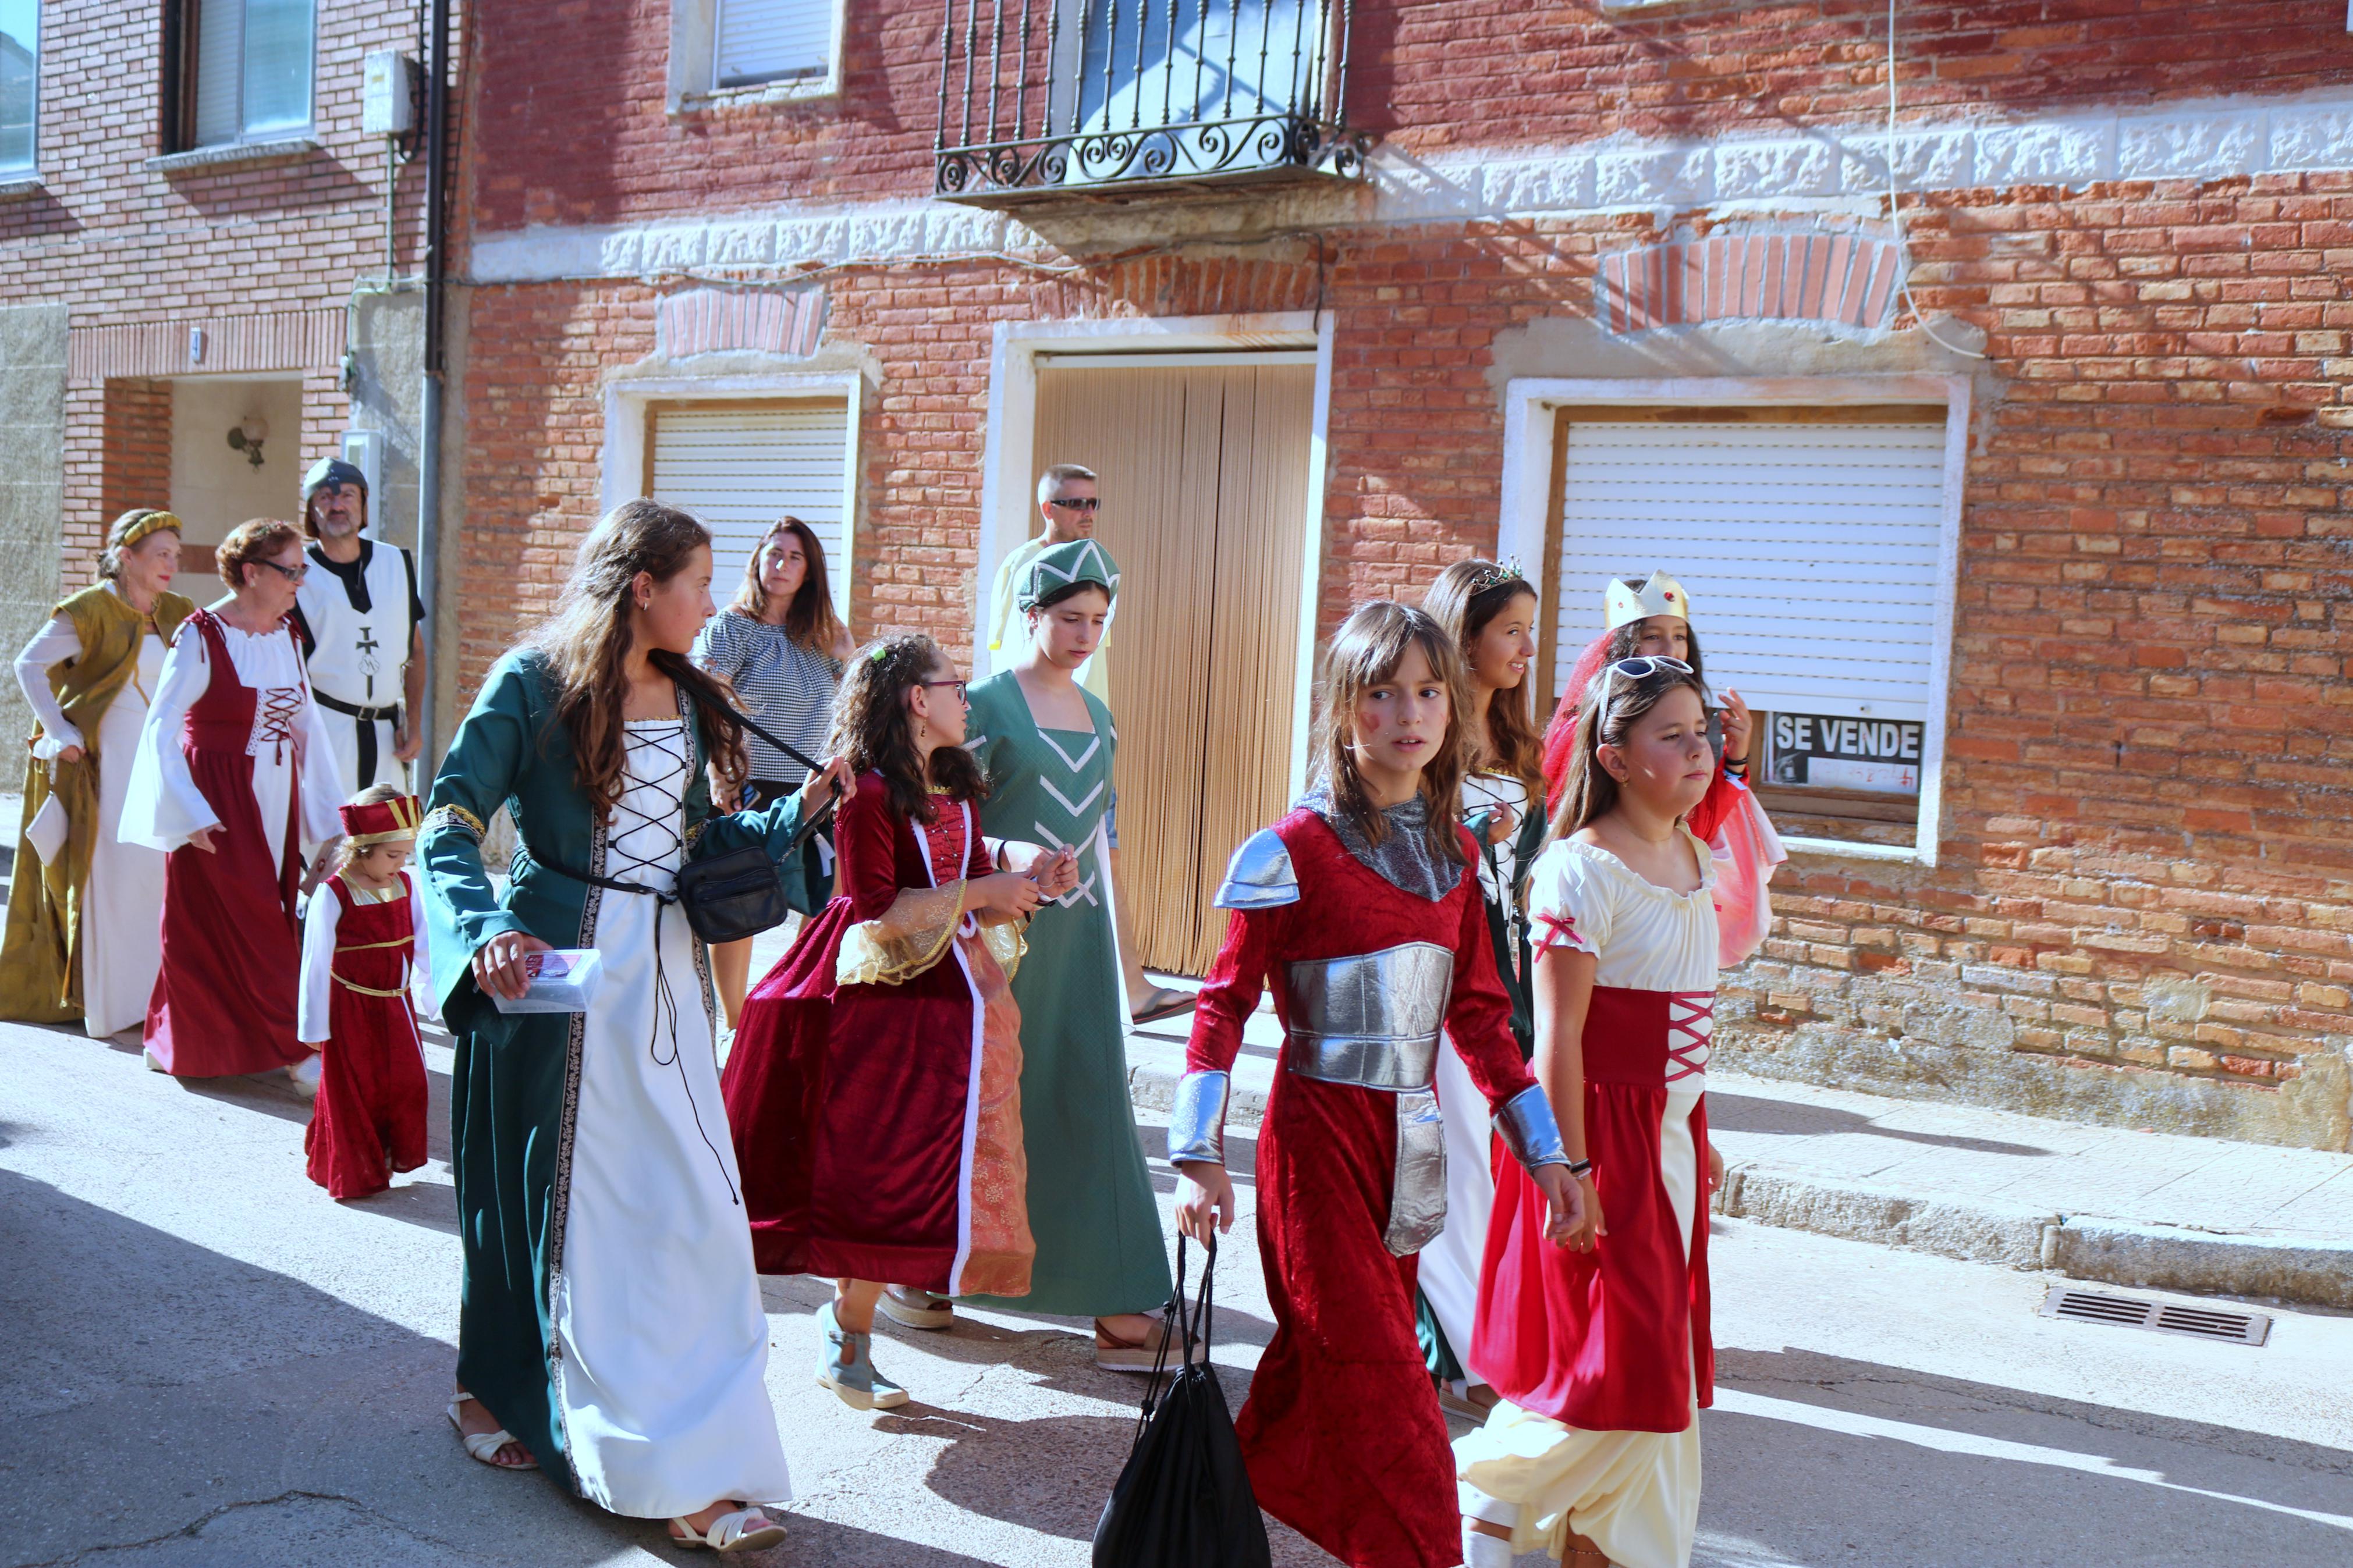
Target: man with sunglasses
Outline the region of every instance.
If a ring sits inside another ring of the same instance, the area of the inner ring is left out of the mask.
[[[314,699],[325,712],[344,799],[378,782],[406,786],[406,766],[421,748],[421,737],[410,717],[422,711],[425,674],[422,606],[411,552],[363,537],[369,499],[364,470],[343,459],[327,458],[311,466],[302,483],[303,529],[311,539],[304,556],[310,570],[299,594],[294,620],[306,654]]]
[[[1096,473],[1080,465],[1060,462],[1048,468],[1038,481],[1037,500],[1043,529],[1008,554],[996,575],[987,609],[989,667],[993,672],[1009,668],[1026,656],[1031,645],[1026,614],[1019,606],[1019,590],[1032,563],[1044,550],[1093,537],[1099,507]],[[1192,994],[1150,984],[1138,958],[1129,899],[1120,874],[1115,788],[1104,826],[1110,862],[1118,942],[1133,1021],[1140,1025],[1187,1011],[1193,1005]],[[1076,670],[1075,679],[1085,690],[1109,707],[1112,701],[1106,658],[1113,629],[1107,621],[1092,656]]]

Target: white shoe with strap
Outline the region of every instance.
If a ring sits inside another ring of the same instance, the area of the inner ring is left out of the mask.
[[[761,1550],[783,1542],[786,1531],[756,1507],[748,1507],[720,1515],[703,1531],[698,1532],[684,1516],[671,1519],[670,1541],[681,1546],[711,1550],[720,1553]]]
[[[538,1469],[537,1461],[531,1459],[521,1465],[501,1464],[495,1457],[509,1445],[521,1446],[518,1438],[501,1427],[487,1433],[467,1433],[459,1415],[459,1406],[468,1402],[481,1404],[476,1396],[462,1392],[456,1394],[445,1408],[448,1418],[460,1436],[462,1445],[469,1457],[493,1468],[518,1471]]]

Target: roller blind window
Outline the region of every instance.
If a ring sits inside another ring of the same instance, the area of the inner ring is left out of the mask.
[[[203,148],[296,133],[311,128],[314,9],[312,0],[194,0],[185,13],[194,28],[192,145]]]
[[[38,92],[38,0],[0,0],[0,177],[25,174],[37,167],[36,130]]]
[[[829,73],[834,45],[835,0],[718,0],[714,70],[715,85],[727,88],[824,76]]]
[[[1941,409],[1924,409],[1788,411],[1788,417],[1708,419],[1709,409],[1620,418],[1572,410],[1564,415],[1552,685],[1556,692],[1601,625],[1604,582],[1663,569],[1688,588],[1711,691],[1737,690],[1758,715],[1759,740],[1750,755],[1760,795],[1787,832],[1909,845],[1915,837],[1931,706],[1936,700],[1947,432]]]
[[[756,542],[779,518],[790,514],[809,524],[824,550],[829,586],[838,611],[848,614],[849,580],[846,504],[851,461],[848,407],[845,400],[706,408],[685,405],[658,406],[650,412],[649,495],[693,515],[713,531],[713,599],[723,607],[734,597]]]

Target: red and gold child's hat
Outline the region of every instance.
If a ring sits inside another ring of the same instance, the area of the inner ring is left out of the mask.
[[[387,801],[343,805],[337,808],[347,844],[355,849],[397,839],[414,839],[417,834],[421,818],[421,805],[417,798],[410,795]]]

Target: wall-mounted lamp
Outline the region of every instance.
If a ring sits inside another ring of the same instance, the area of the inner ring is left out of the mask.
[[[227,432],[227,440],[230,448],[244,451],[249,464],[257,469],[264,464],[263,443],[269,432],[267,422],[257,416],[248,415]]]

